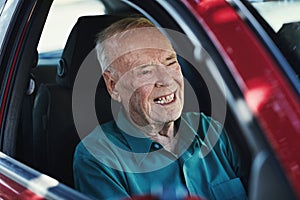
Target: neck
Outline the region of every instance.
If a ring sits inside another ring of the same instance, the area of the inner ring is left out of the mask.
[[[144,123],[148,125],[143,126],[139,125],[133,121],[131,117],[128,117],[128,118],[134,126],[140,130],[145,136],[151,139],[156,142],[160,143],[166,150],[170,152],[175,153],[175,148],[177,144],[177,140],[175,127],[174,121],[169,122],[165,123]]]
[[[151,129],[143,130],[142,131],[145,135],[154,141],[160,143],[166,150],[170,152],[175,153],[176,146],[177,142],[176,132],[174,124],[174,122],[170,122],[159,126],[151,126]]]
[[[134,123],[133,123],[140,131],[146,135],[146,136],[151,138],[155,136],[159,136],[171,138],[174,136],[174,121],[166,123],[162,123],[156,124],[158,123],[153,124],[149,124],[145,126],[139,126]]]

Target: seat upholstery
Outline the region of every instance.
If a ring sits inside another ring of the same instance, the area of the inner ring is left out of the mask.
[[[96,34],[117,20],[121,18],[120,16],[111,16],[105,15],[103,16],[88,16],[80,17],[74,26],[70,34],[63,52],[62,57],[57,69],[56,84],[42,84],[39,88],[34,101],[33,114],[33,140],[34,162],[34,167],[42,172],[47,174],[70,186],[73,186],[73,174],[72,170],[73,156],[74,151],[77,144],[80,140],[75,127],[72,114],[72,89],[76,75],[81,64],[87,55],[91,52],[95,45]],[[108,111],[102,110],[102,114],[106,117],[101,118],[101,123],[112,119],[109,107],[105,107]],[[103,93],[99,101],[100,104],[109,101],[108,93],[104,90],[99,90]]]
[[[32,68],[28,78],[28,84],[24,93],[19,128],[19,132],[18,130],[19,136],[17,142],[17,154],[16,152],[17,159],[30,166],[31,166],[33,161],[32,150],[32,139],[33,133],[32,110],[34,103],[35,96],[40,85],[40,84],[45,83],[49,84],[50,83],[55,83],[56,71],[56,67],[52,66],[37,67],[38,63],[37,64],[38,56],[38,51],[34,54]]]

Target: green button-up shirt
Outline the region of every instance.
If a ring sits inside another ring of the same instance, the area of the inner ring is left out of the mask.
[[[168,199],[174,199],[186,195],[198,196],[207,199],[246,199],[246,194],[243,185],[240,180],[243,173],[239,161],[227,135],[220,124],[203,114],[195,113],[189,113],[182,115],[180,119],[176,121],[176,127],[179,140],[175,153],[168,152],[159,144],[146,137],[135,127],[127,120],[123,112],[120,112],[116,121],[109,122],[95,128],[95,130],[80,142],[77,147],[74,157],[74,173],[75,187],[80,191],[88,195],[97,199],[122,199],[131,196],[149,194],[168,195]]]

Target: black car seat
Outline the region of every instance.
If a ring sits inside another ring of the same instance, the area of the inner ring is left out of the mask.
[[[34,167],[42,172],[47,174],[72,187],[73,185],[73,174],[72,167],[74,150],[80,139],[74,124],[72,112],[72,91],[75,78],[81,64],[85,58],[94,48],[95,44],[96,34],[117,20],[122,18],[119,16],[112,16],[105,15],[101,16],[88,16],[80,17],[74,26],[70,34],[64,49],[57,71],[56,80],[56,84],[41,84],[35,98],[33,110],[33,138],[34,160]],[[110,109],[106,106],[102,111],[101,123],[112,119]],[[104,89],[98,105],[106,102],[110,102],[107,92]]]
[[[43,67],[38,66],[38,53],[36,50],[33,63],[32,68],[28,77],[28,84],[24,93],[23,102],[20,121],[19,128],[19,136],[17,142],[17,159],[30,166],[32,165],[33,159],[33,152],[32,148],[33,144],[32,142],[33,131],[32,110],[34,103],[35,96],[39,87],[41,83],[48,84],[56,83],[55,79],[56,75],[56,66],[41,66]]]

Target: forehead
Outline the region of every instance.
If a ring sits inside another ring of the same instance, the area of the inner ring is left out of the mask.
[[[172,46],[170,42],[157,28],[152,27],[149,27],[145,28],[139,28],[130,30],[123,33],[120,36],[116,41],[118,42],[120,48],[126,49],[131,47],[142,48],[149,48],[164,49],[168,50],[168,49],[172,48]]]
[[[173,51],[173,48],[170,42],[157,28],[153,27],[149,27],[143,28],[132,29],[115,35],[105,40],[105,58],[108,65],[112,64],[113,62],[117,60],[121,57],[130,53],[135,52],[141,51],[147,49],[156,49],[160,51]]]
[[[135,67],[151,65],[160,65],[165,64],[170,60],[176,58],[176,54],[174,50],[156,49],[141,49],[139,50],[133,51],[126,54],[122,56],[113,63],[113,67],[122,73],[125,72],[129,71],[135,68]]]

